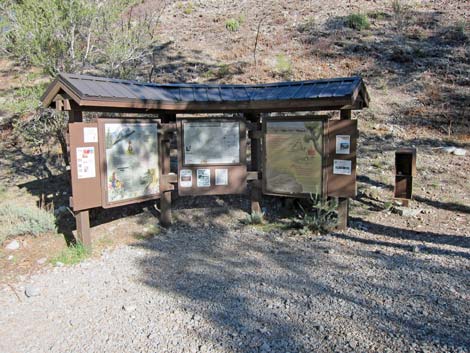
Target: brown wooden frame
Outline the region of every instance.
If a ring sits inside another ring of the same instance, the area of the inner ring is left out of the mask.
[[[265,176],[266,164],[266,145],[267,123],[279,121],[282,122],[290,122],[321,121],[323,134],[322,135],[322,149],[321,156],[322,154],[321,191],[321,198],[326,197],[326,164],[327,160],[325,154],[327,134],[326,124],[329,118],[327,115],[309,115],[305,116],[272,117],[264,117],[262,120],[262,132],[263,136],[262,139],[263,143],[262,154],[262,161],[261,168],[263,177],[262,180],[262,194],[268,195],[298,198],[309,198],[311,193],[292,193],[272,192],[267,189],[267,180]]]
[[[101,191],[102,203],[102,208],[109,208],[127,205],[150,200],[159,199],[161,196],[161,190],[156,194],[133,198],[127,199],[121,201],[111,202],[108,201],[108,194],[107,183],[108,179],[107,172],[107,168],[105,134],[105,125],[108,123],[133,124],[157,124],[157,131],[158,135],[157,140],[158,155],[157,157],[159,181],[159,187],[161,188],[162,173],[161,158],[161,132],[160,134],[161,125],[160,120],[154,119],[105,118],[97,118],[98,128],[98,138],[101,142],[99,145],[99,150],[101,173],[101,183],[102,187]]]

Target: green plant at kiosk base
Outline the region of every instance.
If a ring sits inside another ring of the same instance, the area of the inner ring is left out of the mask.
[[[337,225],[337,211],[338,203],[336,199],[323,200],[320,196],[310,194],[311,207],[307,210],[299,204],[303,214],[300,221],[303,233],[312,232],[319,232],[323,233],[329,231]]]
[[[248,215],[247,216],[243,223],[246,224],[255,225],[259,225],[264,223],[264,213],[254,212],[252,214]]]
[[[56,257],[52,258],[50,262],[53,264],[60,262],[66,265],[71,265],[76,264],[82,261],[86,258],[90,256],[91,254],[90,250],[83,246],[83,245],[79,243],[74,245],[73,245],[64,250],[58,255]]]

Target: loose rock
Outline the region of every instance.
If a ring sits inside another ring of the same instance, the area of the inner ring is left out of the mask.
[[[13,250],[18,250],[20,247],[20,243],[16,240],[14,240],[10,242],[5,248],[8,250],[15,251]]]
[[[27,285],[25,289],[25,295],[28,297],[32,297],[39,296],[40,294],[40,289],[37,287],[33,285]]]

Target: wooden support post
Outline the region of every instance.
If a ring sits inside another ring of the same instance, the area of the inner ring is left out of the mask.
[[[91,233],[89,217],[89,210],[84,210],[75,213],[76,229],[76,241],[82,244],[85,248],[91,249],[92,245],[91,238]],[[83,122],[83,116],[81,111],[72,110],[68,111],[69,119],[69,123],[78,122]],[[67,137],[67,146],[68,160],[71,160],[70,152],[69,140]],[[68,171],[69,175],[70,184],[71,186],[71,176],[70,171]]]
[[[337,229],[339,230],[343,230],[347,229],[348,225],[349,209],[349,198],[340,198],[342,197],[338,198],[338,222]],[[350,110],[340,110],[340,119],[343,120],[351,119],[352,115]]]
[[[262,196],[261,184],[259,180],[255,180],[251,182],[251,192],[250,196],[251,200],[251,213],[262,213],[260,203]],[[261,168],[261,142],[259,138],[251,138],[251,170],[260,172]],[[260,131],[261,129],[260,114],[251,114],[246,116],[253,124],[255,128],[254,131]]]
[[[349,198],[338,198],[338,211],[337,209],[338,215],[338,219],[337,230],[343,230],[347,229],[348,225],[349,209]]]
[[[81,111],[74,110],[70,110],[69,112],[68,110],[69,119],[69,123],[76,122],[82,122],[83,120],[83,116]]]
[[[340,119],[343,120],[347,119],[351,119],[352,113],[351,115],[351,110],[340,110]]]
[[[77,229],[77,242],[81,243],[85,248],[90,249],[92,248],[91,235],[89,217],[89,210],[84,210],[75,213],[75,217]]]
[[[160,222],[163,227],[168,227],[172,224],[171,203],[171,193],[172,185],[168,182],[168,178],[162,178],[160,187],[162,191],[161,193],[160,204],[161,213],[160,216]],[[162,170],[161,174],[166,175],[170,173],[170,142],[167,135],[163,137],[161,144],[162,165]]]
[[[258,180],[254,180],[251,184],[251,214],[258,213],[260,214],[262,212],[260,204],[262,194],[261,189],[260,181]]]

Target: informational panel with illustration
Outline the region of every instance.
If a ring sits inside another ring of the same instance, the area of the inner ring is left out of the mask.
[[[130,203],[135,200],[151,199],[159,196],[159,172],[158,127],[157,123],[133,122],[125,122],[106,120],[100,126],[104,142],[105,172],[103,178],[105,191],[105,205],[109,205]]]
[[[266,119],[264,123],[264,160],[263,183],[264,193],[286,195],[317,194],[322,194],[323,158],[323,120],[319,119],[314,120],[301,118],[297,120],[291,119],[282,120],[278,119]]]
[[[195,121],[191,122],[183,122],[184,165],[213,165],[236,164],[240,163],[240,123],[237,121]]]

